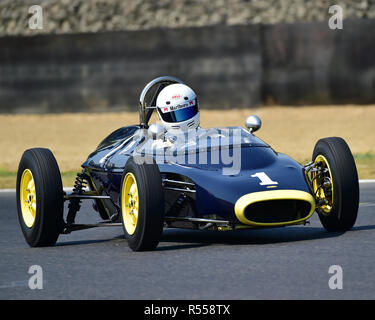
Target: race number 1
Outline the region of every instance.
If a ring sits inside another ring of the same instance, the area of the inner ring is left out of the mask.
[[[260,184],[261,185],[276,185],[279,183],[275,181],[274,181],[264,172],[259,172],[252,175],[251,176],[251,177],[255,177],[259,179],[261,181]]]

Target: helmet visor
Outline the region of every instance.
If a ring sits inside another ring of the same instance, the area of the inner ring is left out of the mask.
[[[160,115],[163,120],[163,121],[171,123],[176,123],[188,120],[195,116],[199,111],[197,100],[196,98],[194,101],[194,105],[192,106],[184,107],[180,109],[171,111],[165,111],[163,112],[163,108],[161,108],[162,110],[158,110]]]

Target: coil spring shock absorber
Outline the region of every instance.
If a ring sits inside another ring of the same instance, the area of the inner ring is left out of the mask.
[[[186,194],[182,193],[175,201],[171,206],[168,211],[166,215],[169,216],[180,216],[180,214],[182,211],[190,206],[190,207],[194,212],[196,216],[196,212],[195,207],[192,203],[192,201]]]
[[[69,210],[67,216],[67,224],[69,225],[74,223],[75,219],[75,217],[81,206],[81,199],[79,198],[71,198],[69,202],[68,208]],[[83,173],[78,173],[74,184],[73,190],[73,194],[82,194],[83,189],[87,186],[88,182],[87,183],[86,175]]]

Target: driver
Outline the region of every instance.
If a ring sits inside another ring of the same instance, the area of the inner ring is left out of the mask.
[[[200,115],[197,97],[193,90],[185,84],[176,83],[169,85],[162,89],[157,98],[156,105],[158,114],[163,125],[167,131],[178,130],[186,131],[190,129],[197,129],[200,123]]]

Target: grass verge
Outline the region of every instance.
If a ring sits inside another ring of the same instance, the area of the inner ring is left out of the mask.
[[[11,171],[9,171],[5,169],[0,169],[0,189],[15,189],[16,187],[17,172]],[[67,171],[69,172],[61,172],[63,185],[65,187],[72,187],[76,176],[76,172],[72,171]]]

